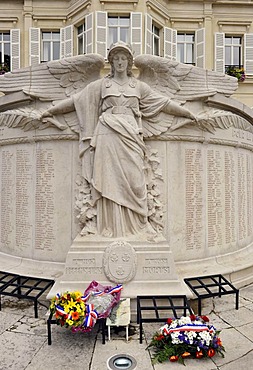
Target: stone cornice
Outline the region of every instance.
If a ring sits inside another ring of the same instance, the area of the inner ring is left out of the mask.
[[[63,15],[62,16],[60,15],[35,15],[35,14],[32,16],[33,20],[64,20],[62,21],[67,20],[67,17]]]
[[[0,22],[15,22],[13,23],[18,22],[19,18],[17,17],[0,17]]]
[[[73,0],[69,9],[67,18],[69,19],[75,16],[79,13],[83,11],[83,10],[87,8],[89,9],[91,5],[92,1],[90,0],[82,1],[84,0],[77,0],[74,4]]]
[[[162,16],[168,20],[170,20],[170,17],[168,9],[162,5],[162,4],[155,0],[148,0],[146,1],[146,5],[148,9],[148,10],[153,9],[154,11]]]

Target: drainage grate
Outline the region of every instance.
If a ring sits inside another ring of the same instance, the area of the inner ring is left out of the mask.
[[[107,364],[107,369],[110,370],[119,370],[117,369],[126,370],[132,370],[136,369],[137,363],[135,359],[131,356],[127,354],[117,354],[108,359]]]

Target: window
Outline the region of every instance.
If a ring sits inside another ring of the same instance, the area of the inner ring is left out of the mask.
[[[1,33],[0,31],[0,65],[6,67],[7,67],[8,70],[10,70],[10,65],[11,59],[10,54],[11,56],[11,50],[10,33]]]
[[[194,49],[195,41],[195,34],[179,33],[177,33],[177,61],[187,64],[191,64],[195,65],[195,59],[194,55],[195,51]]]
[[[110,16],[109,14],[108,19],[108,47],[113,43],[120,41],[122,41],[128,43],[130,42],[130,17],[128,16]]]
[[[241,37],[235,36],[225,36],[225,66],[231,66],[238,67],[240,68],[242,64],[242,41]]]
[[[128,15],[122,16],[115,16],[106,12],[101,11],[97,11],[95,15],[95,43],[94,41],[95,48],[95,52],[101,55],[105,58],[107,57],[108,49],[112,43],[114,43],[120,40],[125,42],[131,44],[133,51],[135,56],[140,55],[142,51],[142,13],[138,12],[132,12]],[[87,31],[89,28],[87,25]],[[93,39],[90,37],[91,41]]]
[[[152,25],[152,54],[155,55],[159,56],[160,54],[160,29],[156,26],[153,23]]]
[[[79,55],[81,54],[85,54],[86,52],[86,38],[85,27],[85,23],[84,23],[78,27],[77,30],[77,42],[78,49],[77,51]]]
[[[148,54],[160,56],[160,33],[161,27],[158,27],[156,23],[154,22],[152,17],[148,14],[146,14],[145,21],[145,53]]]
[[[222,73],[227,72],[225,73],[231,74],[235,70],[239,69],[244,71],[246,75],[253,75],[253,33],[246,33],[239,36],[226,34],[218,31],[215,35],[215,51],[214,60],[215,70]]]
[[[42,58],[41,56],[42,61],[46,62],[48,61],[60,59],[60,32],[42,32]]]

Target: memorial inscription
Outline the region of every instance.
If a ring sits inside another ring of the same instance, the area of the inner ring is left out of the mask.
[[[207,189],[208,193],[207,202],[207,210],[208,220],[207,224],[208,228],[208,247],[221,247],[223,242],[223,233],[224,215],[222,207],[223,197],[223,193],[222,189],[223,183],[223,167],[222,169],[223,162],[221,156],[220,150],[211,149],[207,151]]]
[[[14,152],[12,150],[4,149],[1,157],[2,161],[1,180],[1,244],[5,250],[13,250],[14,247],[13,242],[14,228],[13,219],[15,219],[14,206],[15,208],[15,196],[14,192],[15,188],[15,170],[16,168]]]
[[[203,202],[204,204],[203,195],[203,155],[201,149],[191,148],[185,149],[185,206],[186,212],[185,216],[186,222],[186,233],[185,237],[186,241],[186,250],[195,249],[200,249],[203,244]]]
[[[31,190],[33,187],[33,168],[31,154],[29,150],[23,149],[18,149],[16,153],[16,244],[18,248],[24,249],[28,249],[32,242],[33,231],[32,208],[32,198],[30,195]]]
[[[224,181],[225,191],[225,240],[226,244],[230,244],[235,243],[236,239],[236,193],[235,191],[236,187],[236,176],[235,161],[234,156],[232,151],[225,151],[225,171],[224,175],[225,175]]]
[[[238,156],[237,168],[238,170],[238,220],[239,240],[243,240],[247,235],[247,222],[246,218],[247,210],[247,194],[246,189],[247,191],[246,184],[246,160],[245,153],[239,151]]]
[[[55,162],[53,149],[47,150],[38,148],[36,154],[36,182],[35,203],[36,207],[35,214],[35,249],[48,250],[52,251],[55,240],[56,226],[54,221],[55,211],[54,196],[56,191],[54,179],[54,174]]]

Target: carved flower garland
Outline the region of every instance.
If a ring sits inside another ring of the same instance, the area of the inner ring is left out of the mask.
[[[200,359],[206,357],[212,358],[216,353],[224,357],[225,350],[219,337],[220,332],[215,329],[214,326],[209,324],[209,318],[206,316],[199,316],[191,315],[189,316],[183,316],[178,319],[168,319],[166,324],[159,329],[159,331],[154,334],[151,342],[148,347],[149,348],[153,349],[154,353],[152,361],[153,363],[162,362],[169,360],[172,362],[180,362],[184,364],[184,358],[195,358]]]

